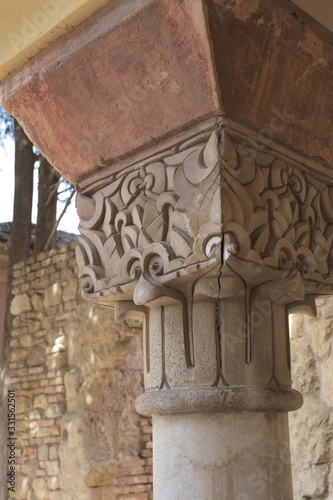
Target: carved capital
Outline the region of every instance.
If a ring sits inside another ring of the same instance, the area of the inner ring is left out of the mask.
[[[77,247],[77,257],[83,282],[83,296],[97,302],[133,300],[136,305],[152,306],[164,300],[183,301],[192,295],[191,289],[196,281],[216,269],[220,264],[222,229],[220,182],[220,167],[218,131],[214,130],[195,138],[147,161],[131,167],[107,180],[106,185],[98,189],[90,196],[79,194],[77,200],[77,209],[81,218],[79,243]]]
[[[213,124],[204,130],[147,159],[127,166],[78,194],[77,206],[81,221],[77,257],[83,284],[83,297],[104,306],[116,302],[116,316],[120,320],[132,313],[145,319],[145,384],[147,390],[193,387],[257,386],[284,391],[290,388],[289,340],[287,314],[296,308],[315,312],[314,296],[330,292],[333,287],[332,259],[333,223],[333,189],[319,175],[315,176],[297,158],[263,145],[253,144],[251,138],[221,126]]]

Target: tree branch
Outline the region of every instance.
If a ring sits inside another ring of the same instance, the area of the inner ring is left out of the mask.
[[[45,245],[45,250],[47,250],[51,241],[52,241],[52,238],[58,227],[60,222],[64,215],[67,209],[70,204],[73,197],[75,193],[74,187],[73,186],[73,190],[66,202],[65,206],[55,225],[52,230],[49,236]]]

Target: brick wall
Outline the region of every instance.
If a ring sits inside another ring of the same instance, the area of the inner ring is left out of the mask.
[[[143,391],[142,374],[142,344],[140,324],[131,323],[116,324],[113,319],[113,310],[92,307],[81,299],[74,252],[75,243],[30,259],[15,266],[13,289],[14,296],[11,306],[13,321],[10,346],[10,388],[16,392],[16,492],[9,497],[24,500],[110,500],[115,499],[150,500],[152,496],[152,441],[150,420],[137,415],[134,408],[134,400]]]

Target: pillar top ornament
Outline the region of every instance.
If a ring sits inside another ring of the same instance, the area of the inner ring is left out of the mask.
[[[314,296],[331,293],[333,286],[332,257],[333,235],[333,186],[325,181],[325,174],[318,166],[316,175],[310,165],[267,140],[262,143],[219,120],[206,123],[201,129],[177,138],[149,156],[127,165],[107,177],[86,185],[77,196],[77,209],[81,219],[77,253],[80,275],[83,279],[83,298],[104,306],[116,305],[116,317],[119,321],[132,316],[144,320],[145,393],[136,402],[141,413],[161,414],[205,411],[208,407],[213,411],[289,411],[301,407],[302,397],[291,389],[288,313],[301,310],[315,315]]]
[[[323,181],[324,175],[319,172],[315,175],[305,166],[264,144],[257,144],[226,127],[214,124],[182,142],[176,142],[173,147],[129,166],[78,193],[77,208],[81,221],[77,256],[83,283],[83,297],[104,305],[119,301],[133,301],[137,306],[157,304],[163,297],[177,300],[178,291],[186,295],[188,290],[194,300],[213,298],[220,299],[237,292],[237,279],[245,282],[249,288],[261,287],[263,295],[273,294],[288,303],[305,300],[306,296],[329,293],[333,286],[332,261],[333,229],[333,187]]]

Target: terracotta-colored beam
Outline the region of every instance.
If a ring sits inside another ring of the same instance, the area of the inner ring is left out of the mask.
[[[219,115],[251,128],[267,141],[274,140],[305,156],[319,159],[328,166],[333,165],[332,110],[333,48],[325,39],[275,2],[268,0],[233,6],[226,0],[128,0],[104,9],[33,59],[17,73],[2,83],[0,93],[4,108],[18,119],[41,151],[67,179],[77,182],[137,152],[156,144],[210,117]]]

